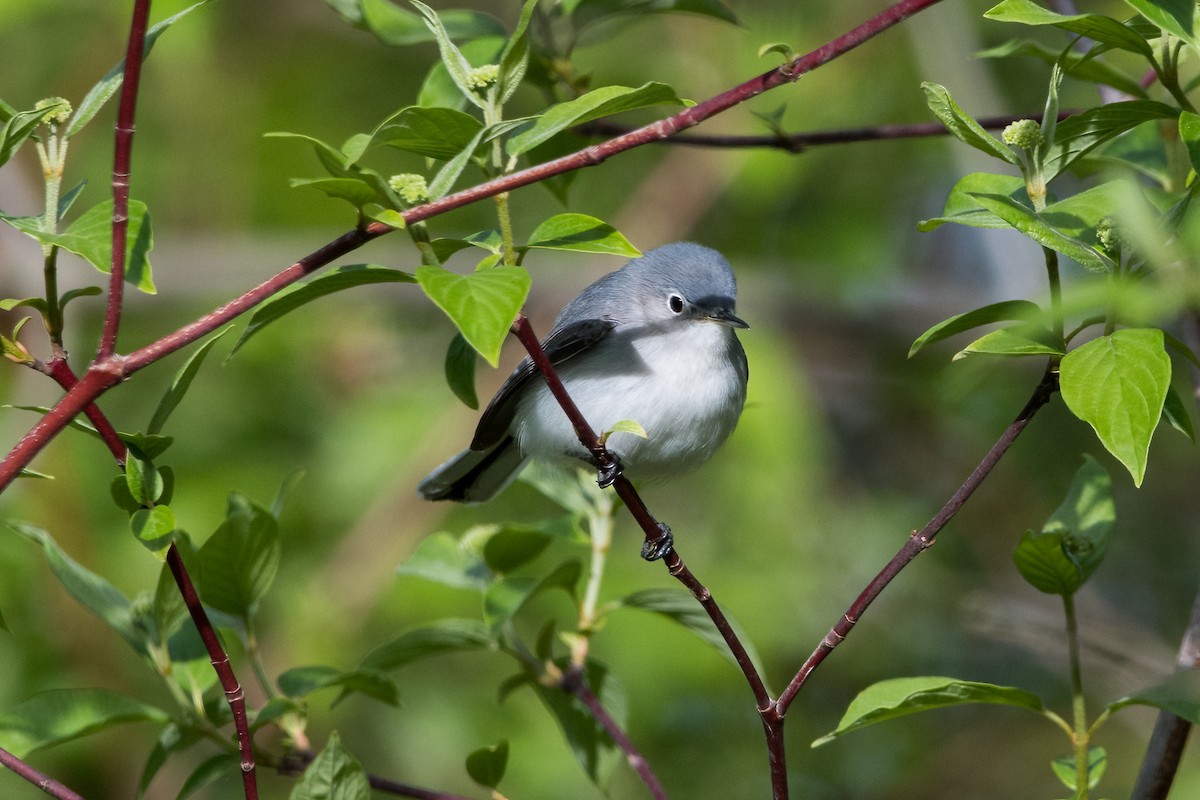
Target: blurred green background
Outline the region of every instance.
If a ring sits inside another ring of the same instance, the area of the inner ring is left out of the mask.
[[[752,373],[748,408],[730,444],[701,471],[645,493],[651,509],[674,528],[681,554],[763,653],[769,684],[777,693],[871,577],[947,499],[1027,398],[1042,365],[978,358],[951,365],[948,345],[906,360],[909,343],[933,322],[983,303],[1044,294],[1042,254],[1025,238],[948,226],[918,235],[915,223],[937,214],[957,177],[991,165],[962,145],[937,138],[815,148],[802,154],[648,145],[578,175],[570,209],[611,221],[642,250],[686,237],[723,250],[736,268]],[[934,547],[901,575],[809,683],[789,713],[788,756],[796,798],[1048,798],[1063,795],[1047,761],[1068,751],[1062,734],[1034,716],[992,706],[927,714],[868,729],[812,752],[807,744],[835,726],[849,700],[866,685],[888,677],[939,674],[1033,688],[1066,714],[1069,700],[1059,601],[1024,585],[1009,558],[1022,530],[1043,524],[1087,451],[1114,474],[1119,525],[1108,560],[1079,598],[1086,683],[1093,709],[1168,674],[1198,581],[1194,448],[1179,434],[1160,430],[1140,491],[1057,401],[1040,415]],[[219,346],[169,425],[177,518],[201,542],[220,522],[231,489],[266,504],[290,472],[305,473],[284,514],[284,564],[261,613],[262,645],[271,672],[314,662],[350,668],[372,646],[437,617],[477,615],[477,597],[393,574],[425,535],[499,518],[539,518],[553,509],[524,485],[487,507],[455,508],[417,500],[418,478],[468,441],[478,414],[456,402],[441,378],[451,324],[409,285],[339,294],[291,315],[222,365],[233,336]],[[154,215],[156,297],[129,296],[122,350],[149,342],[236,295],[351,227],[346,206],[286,181],[320,172],[308,148],[261,134],[286,129],[339,142],[410,102],[437,53],[432,45],[393,49],[346,25],[321,0],[210,3],[165,34],[146,65],[134,149],[133,191]],[[501,789],[512,798],[601,796],[576,766],[556,725],[528,690],[497,703],[496,687],[514,668],[497,654],[470,654],[423,661],[399,673],[403,706],[386,709],[356,696],[330,711],[331,692],[313,698],[309,733],[318,747],[333,728],[371,773],[482,798],[461,767],[468,751],[508,738],[512,763]],[[754,115],[785,106],[784,127],[804,131],[930,120],[919,82],[942,82],[972,114],[1040,113],[1048,71],[1036,62],[975,60],[974,53],[1020,33],[980,17],[991,3],[940,4],[816,72],[703,125],[702,133],[766,133]],[[674,798],[767,797],[769,792],[761,729],[742,676],[717,653],[671,623],[623,611],[597,636],[592,651],[623,679],[630,703],[629,731]],[[771,67],[757,47],[780,39],[805,52],[883,8],[879,1],[730,1],[740,27],[693,15],[651,15],[604,31],[576,55],[598,85],[664,81],[699,101]],[[0,608],[12,631],[0,636],[0,709],[45,688],[102,686],[156,702],[169,700],[155,678],[122,642],[68,597],[31,544],[0,533]],[[109,502],[112,460],[92,438],[68,431],[34,463],[54,481],[21,481],[4,494],[0,514],[46,527],[73,557],[132,596],[152,590],[160,566],[128,533],[126,515]],[[0,1],[0,96],[21,109],[50,94],[77,101],[122,55],[130,3]],[[135,724],[34,755],[30,761],[90,798],[131,797],[154,733]],[[539,252],[525,261],[535,278],[530,313],[541,332],[564,302],[619,260]],[[1154,714],[1131,708],[1107,724],[1098,738],[1111,757],[1100,795],[1128,795]],[[114,102],[71,147],[66,186],[89,179],[80,209],[107,197]],[[107,395],[101,405],[120,430],[143,429],[182,356],[176,355]],[[621,516],[604,597],[676,583],[637,556],[640,534]],[[5,298],[38,294],[41,269],[36,243],[0,229],[0,291]],[[36,158],[28,149],[0,172],[0,209],[35,214],[41,205]],[[57,388],[39,374],[13,366],[0,370],[0,402],[52,403]],[[73,305],[67,339],[79,370],[97,342],[100,301]],[[512,195],[518,238],[562,206],[542,187]],[[406,237],[397,233],[344,258],[409,269],[418,263]],[[495,225],[492,205],[484,203],[431,221],[434,236],[460,236]],[[147,796],[172,798],[200,750],[164,769]],[[1193,744],[1171,797],[1195,797],[1200,776]],[[15,442],[35,417],[12,409],[0,415],[3,442]],[[500,371],[480,370],[480,396],[487,397],[520,355],[510,341]],[[101,282],[88,265],[62,258],[66,286]],[[615,798],[646,795],[635,776],[622,767],[610,790]],[[517,2],[463,3],[513,24]],[[0,796],[39,798],[38,790],[4,773]],[[292,780],[262,772],[267,797],[285,797]],[[1067,83],[1063,107],[1096,103],[1089,90]],[[571,621],[565,598],[548,596],[543,611]],[[537,111],[540,97],[518,93],[513,112]],[[22,338],[39,357],[48,355],[31,325]],[[201,796],[240,796],[232,780]],[[262,695],[234,654],[253,704]],[[155,20],[187,5],[161,0]],[[414,166],[380,158],[384,175]]]

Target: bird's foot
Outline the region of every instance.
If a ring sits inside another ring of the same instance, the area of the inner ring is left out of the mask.
[[[605,489],[613,485],[616,481],[623,473],[623,467],[617,457],[610,453],[607,458],[599,459],[596,465],[598,473],[597,481],[600,488]]]
[[[659,535],[655,538],[647,537],[641,549],[641,556],[644,560],[651,561],[659,560],[665,556],[673,549],[673,536],[669,527],[663,523],[658,523]]]

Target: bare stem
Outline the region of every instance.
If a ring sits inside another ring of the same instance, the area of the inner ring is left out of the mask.
[[[114,203],[112,225],[112,260],[106,311],[97,360],[103,360],[114,353],[122,310],[127,238],[132,146],[136,106],[150,5],[150,0],[135,0],[127,49],[115,131],[115,151],[112,183]]]
[[[42,773],[8,751],[0,748],[0,765],[11,771],[49,795],[60,800],[84,800],[84,798],[58,781]]]

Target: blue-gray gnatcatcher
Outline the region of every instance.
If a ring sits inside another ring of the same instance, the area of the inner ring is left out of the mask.
[[[748,376],[747,357],[733,329],[749,327],[734,314],[736,286],[730,265],[718,252],[696,244],[683,242],[656,248],[588,286],[561,311],[542,346],[573,400],[596,433],[604,433],[626,419],[640,424],[647,437],[619,430],[606,444],[632,478],[664,477],[683,472],[706,461],[733,431],[744,406]],[[504,383],[482,415],[470,447],[433,471],[419,484],[418,491],[425,499],[485,502],[507,486],[529,459],[575,467],[591,458],[531,360],[527,356]]]

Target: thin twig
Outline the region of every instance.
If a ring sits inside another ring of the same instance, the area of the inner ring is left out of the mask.
[[[581,701],[589,710],[595,720],[602,726],[625,756],[627,763],[639,776],[655,800],[666,800],[668,795],[647,761],[630,738],[610,714],[587,684],[580,668],[577,666],[563,673],[560,683],[561,688]]]
[[[59,800],[84,800],[83,797],[60,782],[42,773],[8,751],[0,747],[0,765],[6,768],[51,796]]]
[[[949,132],[941,122],[892,124],[801,133],[780,133],[764,135],[727,135],[684,133],[676,135],[660,143],[724,149],[771,148],[784,150],[791,153],[801,153],[814,146],[915,138],[946,136]],[[630,132],[631,128],[601,119],[581,126],[574,130],[583,135],[615,136]],[[976,121],[986,129],[1001,129],[1015,121],[1034,117],[1038,115],[1000,115],[980,118]],[[1064,111],[1059,114],[1060,121],[1077,112]]]
[[[960,487],[925,527],[910,536],[899,551],[870,583],[827,634],[806,661],[777,701],[775,712],[781,719],[811,674],[848,634],[868,607],[909,562],[933,544],[935,538],[995,467],[998,462],[1040,408],[1046,404],[1057,387],[1057,376],[1048,369],[1026,405],[1003,433]]]
[[[115,352],[117,336],[122,312],[129,208],[131,161],[137,94],[139,86],[150,4],[150,0],[135,0],[127,49],[115,131],[115,150],[112,183],[114,202],[112,224],[112,260],[105,318],[96,360],[104,360]]]

